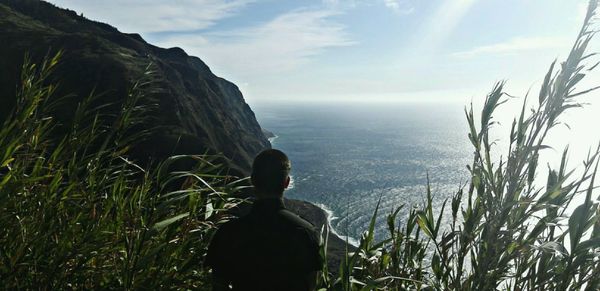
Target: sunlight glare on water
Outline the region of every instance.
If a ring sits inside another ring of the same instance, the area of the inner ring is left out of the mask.
[[[467,137],[467,125],[464,115],[464,107],[461,103],[433,104],[396,103],[390,104],[320,104],[277,104],[254,106],[259,121],[264,128],[275,133],[278,137],[273,140],[273,146],[286,152],[292,161],[293,188],[287,191],[286,196],[316,203],[331,211],[332,225],[338,233],[356,239],[366,229],[380,197],[381,201],[377,227],[377,237],[382,237],[386,228],[385,216],[401,204],[406,206],[397,218],[403,219],[411,205],[422,204],[425,199],[427,175],[429,175],[434,196],[434,206],[439,208],[445,198],[449,197],[468,181],[469,176],[466,166],[472,162],[472,147]],[[571,167],[580,167],[589,149],[597,145],[599,141],[600,107],[597,102],[582,108],[573,109],[561,118],[572,127],[557,126],[548,137],[548,143],[554,148],[543,151],[537,178],[540,184],[546,183],[546,164],[557,167],[563,148],[569,143]],[[496,118],[500,123],[493,128],[493,135],[496,140],[496,156],[506,156],[509,131],[512,118],[519,113],[522,100],[515,99],[500,107],[496,113]]]

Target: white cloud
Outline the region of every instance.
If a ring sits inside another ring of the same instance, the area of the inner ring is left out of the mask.
[[[152,0],[130,0],[126,1],[118,0],[48,0],[58,6],[71,9],[91,19],[108,23],[125,32],[139,32],[144,33],[153,32],[186,31],[203,29],[211,26],[221,19],[231,16],[253,0],[182,0],[174,1]]]
[[[183,48],[190,54],[200,56],[211,66],[228,75],[234,74],[238,77],[250,77],[258,74],[262,75],[271,74],[292,70],[309,61],[314,56],[329,48],[335,47],[348,46],[353,44],[346,32],[344,27],[330,19],[337,13],[327,10],[298,10],[277,16],[275,19],[261,25],[254,27],[223,32],[214,32],[202,35],[196,34],[177,34],[158,41],[160,46],[178,46]]]
[[[338,9],[354,9],[360,7],[382,5],[396,13],[401,14],[409,14],[415,11],[414,4],[414,0],[322,0],[322,3],[327,7]]]
[[[411,3],[407,0],[384,0],[384,5],[389,8],[393,10],[394,12],[402,14],[409,14],[413,12],[414,8]]]
[[[466,51],[453,53],[452,56],[462,58],[468,58],[480,55],[506,55],[529,51],[561,48],[566,44],[570,44],[570,40],[559,37],[516,37],[504,42],[476,47]]]

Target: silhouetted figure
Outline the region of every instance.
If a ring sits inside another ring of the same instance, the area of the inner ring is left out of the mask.
[[[289,184],[290,163],[286,155],[279,150],[271,149],[260,153],[254,160],[251,179],[255,189],[256,199],[249,214],[223,224],[214,236],[208,250],[206,265],[212,267],[213,277],[213,290],[314,290],[318,273],[323,265],[319,252],[319,237],[313,225],[284,208],[283,193]]]

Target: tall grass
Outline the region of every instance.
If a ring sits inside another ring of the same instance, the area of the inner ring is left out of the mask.
[[[523,102],[522,110],[512,123],[508,153],[498,161],[493,160],[491,154],[496,147],[489,137],[495,122],[494,112],[510,98],[504,93],[504,82],[498,82],[487,96],[480,114],[476,116],[472,105],[465,110],[474,157],[469,169],[471,176],[468,188],[460,190],[444,202],[438,214],[433,211],[431,190],[428,184],[425,205],[410,209],[404,225],[396,226],[396,218],[402,206],[387,217],[388,235],[383,241],[375,242],[373,232],[377,212],[376,208],[369,228],[361,238],[358,249],[348,256],[336,278],[323,280],[322,288],[339,290],[406,289],[435,290],[600,290],[600,208],[594,193],[600,153],[600,147],[590,151],[578,174],[567,166],[568,149],[564,150],[559,168],[548,170],[546,185],[536,185],[536,177],[544,174],[538,164],[540,152],[550,147],[545,143],[547,135],[560,123],[564,112],[582,106],[576,98],[597,88],[577,91],[576,86],[595,65],[588,68],[583,62],[595,54],[586,54],[586,49],[595,32],[590,26],[597,7],[597,1],[590,1],[583,26],[567,59],[559,65],[552,64],[545,77],[534,106],[528,110],[527,97]],[[585,201],[569,215],[568,211],[577,194],[585,196]],[[448,222],[442,219],[444,211],[450,211],[452,219]]]
[[[92,107],[96,100],[93,95],[81,99],[70,123],[61,125],[52,118],[51,109],[65,101],[52,95],[57,87],[47,82],[60,57],[59,53],[38,65],[26,60],[23,67],[16,108],[0,128],[0,280],[2,288],[13,290],[46,289],[197,289],[209,284],[201,264],[211,234],[223,217],[221,211],[238,202],[226,195],[238,190],[241,184],[221,174],[223,166],[216,162],[217,156],[176,156],[143,168],[127,159],[128,153],[152,131],[140,129],[152,109],[150,104],[143,104],[143,94],[151,72],[134,84],[116,116],[103,113],[104,105]],[[184,159],[195,160],[195,167],[186,172],[172,170],[173,164]]]

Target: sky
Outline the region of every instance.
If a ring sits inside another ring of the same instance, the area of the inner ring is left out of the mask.
[[[565,58],[580,27],[588,2],[584,0],[355,0],[288,1],[273,0],[50,0],[56,5],[74,10],[91,19],[109,23],[123,32],[139,32],[146,41],[162,47],[182,47],[188,54],[200,57],[216,74],[238,84],[248,103],[297,101],[412,102],[463,102],[485,95],[497,80],[508,80],[508,92],[514,95],[524,94],[530,88],[537,89],[549,65],[556,58]]]

